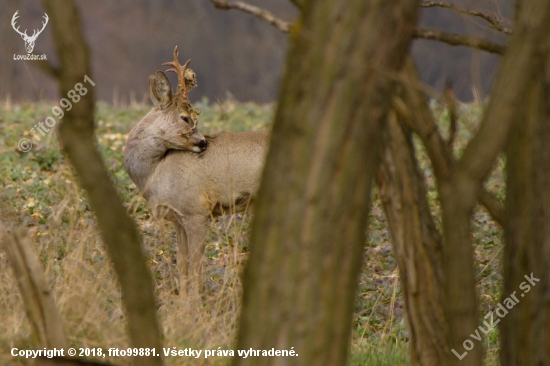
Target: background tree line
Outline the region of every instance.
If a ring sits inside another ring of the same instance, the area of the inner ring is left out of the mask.
[[[282,71],[287,37],[256,19],[239,12],[221,12],[213,8],[209,1],[183,0],[170,0],[110,1],[102,0],[96,2],[76,1],[90,49],[92,70],[97,80],[97,95],[100,100],[117,103],[127,103],[131,100],[147,101],[147,87],[143,80],[165,60],[166,50],[178,44],[184,57],[193,59],[192,66],[197,72],[199,85],[194,96],[207,96],[212,99],[225,98],[227,91],[244,101],[270,102],[275,99]],[[41,26],[43,9],[39,2],[28,0],[5,0],[0,8],[0,57],[5,61],[0,63],[0,98],[4,99],[9,95],[15,100],[55,99],[55,85],[52,80],[25,62],[13,62],[13,54],[25,54],[22,40],[11,27],[11,18],[17,9],[21,16],[18,21],[22,28],[32,29]],[[473,100],[472,86],[479,90],[480,97],[486,97],[499,59],[495,56],[463,47],[453,47],[431,41],[418,40],[413,43],[413,53],[423,80],[440,91],[449,79],[457,96],[463,100]],[[488,37],[501,42],[505,39],[483,22],[439,7],[422,9],[420,22],[423,27],[476,36]],[[465,7],[493,12],[509,20],[512,13],[512,0],[464,0],[450,2]],[[297,15],[296,9],[287,1],[266,0],[249,2],[268,9],[285,21],[293,21]],[[53,62],[57,60],[51,38],[52,26],[51,22],[38,38],[34,53],[46,53]]]

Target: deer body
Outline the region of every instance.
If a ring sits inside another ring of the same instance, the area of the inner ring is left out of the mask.
[[[160,205],[167,202],[184,212],[188,212],[196,214],[201,213],[207,216],[211,213],[215,216],[234,210],[240,212],[257,191],[267,145],[267,134],[258,132],[238,132],[236,133],[224,133],[212,136],[207,136],[208,146],[207,150],[199,154],[191,152],[172,150],[160,161],[150,181],[150,188],[146,194],[153,205]]]
[[[144,138],[131,132],[125,150],[125,168],[148,202],[148,206],[172,208],[174,212],[182,216],[189,214],[199,214],[207,217],[211,215],[216,216],[232,211],[241,212],[257,192],[262,167],[268,144],[268,134],[264,132],[242,132],[224,133],[205,137],[209,147],[201,153],[163,148],[150,143],[155,138]],[[134,130],[139,132],[139,123]]]
[[[199,275],[208,227],[208,219],[227,213],[241,212],[247,209],[258,189],[262,169],[268,145],[268,132],[242,132],[222,133],[205,137],[196,129],[197,111],[187,102],[177,101],[178,95],[172,97],[169,82],[161,71],[150,78],[151,97],[155,106],[131,131],[124,151],[124,167],[146,199],[154,218],[164,218],[173,222],[177,232],[179,256],[178,263],[181,276]],[[194,84],[194,73],[187,79],[181,77],[180,84]],[[185,69],[180,73],[187,76]]]

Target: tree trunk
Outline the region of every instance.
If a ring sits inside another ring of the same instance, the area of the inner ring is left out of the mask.
[[[528,101],[531,74],[533,70],[539,70],[550,30],[550,3],[545,0],[525,0],[522,7],[511,38],[493,87],[493,92],[482,123],[478,132],[469,143],[456,167],[448,177],[438,177],[438,187],[443,213],[442,218],[444,230],[443,262],[445,285],[445,314],[450,330],[449,344],[456,356],[451,358],[451,364],[462,364],[465,360],[470,365],[482,365],[482,343],[475,340],[470,336],[478,330],[479,320],[475,290],[475,274],[473,266],[473,250],[470,225],[471,213],[484,181],[505,141],[511,126],[518,117],[517,110]],[[459,358],[467,357],[464,361]]]
[[[79,179],[82,186],[87,192],[91,208],[95,212],[102,237],[119,279],[128,322],[129,331],[132,347],[155,348],[161,354],[161,346],[154,299],[152,279],[140,247],[140,240],[136,227],[125,210],[94,143],[94,87],[84,81],[85,74],[91,78],[88,49],[80,24],[79,16],[73,0],[44,0],[44,5],[51,18],[52,30],[59,61],[59,80],[61,97],[72,99],[72,109],[66,111],[59,129],[59,137],[61,144]],[[163,362],[160,357],[134,357],[135,365],[159,365]],[[86,91],[76,86],[79,82]],[[74,94],[81,96],[71,98]]]
[[[445,342],[447,331],[442,308],[442,293],[443,277],[441,261],[441,253],[442,239],[433,221],[427,199],[424,178],[418,167],[411,136],[411,132],[404,121],[400,123],[396,114],[392,113],[388,121],[388,126],[384,136],[382,159],[379,167],[378,182],[379,192],[390,231],[393,246],[398,264],[410,336],[411,365],[437,366],[445,364],[450,352]]]
[[[318,0],[305,2],[300,26],[293,30],[291,46],[274,125],[272,139],[256,207],[250,245],[251,254],[245,271],[243,303],[237,349],[278,350],[294,350],[299,357],[278,358],[260,357],[235,358],[233,365],[345,365],[349,346],[351,320],[358,274],[361,266],[370,198],[371,183],[378,161],[379,143],[393,84],[389,76],[398,71],[407,52],[416,19],[418,3],[412,0],[352,0],[343,2],[335,0]]]
[[[548,348],[550,323],[550,281],[548,267],[550,260],[550,150],[547,145],[550,140],[550,59],[547,52],[546,59],[546,78],[542,77],[545,73],[542,67],[533,69],[530,76],[531,84],[526,100],[513,124],[506,152],[507,161],[506,222],[504,258],[503,291],[500,303],[510,305],[504,318],[500,319],[500,357],[502,366],[545,365],[550,364],[550,357]],[[546,38],[545,44],[550,46],[550,37]]]

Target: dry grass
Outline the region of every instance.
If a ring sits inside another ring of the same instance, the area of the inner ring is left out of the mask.
[[[80,217],[74,207],[79,207],[80,197],[77,191],[67,184],[66,198],[53,210],[50,220],[44,225],[47,231],[31,226],[30,233],[52,287],[57,305],[63,318],[70,345],[76,348],[85,347],[101,347],[105,350],[111,347],[124,349],[129,346],[125,331],[125,322],[119,289],[105,250],[99,238],[98,231],[91,217]],[[144,245],[155,279],[159,318],[162,324],[165,340],[165,347],[204,349],[231,348],[234,337],[235,324],[239,306],[240,290],[239,274],[245,254],[240,253],[239,243],[245,234],[246,220],[233,215],[240,224],[228,226],[222,221],[213,222],[209,238],[208,251],[218,253],[208,259],[206,265],[207,282],[203,299],[191,299],[184,295],[178,295],[177,286],[178,275],[175,264],[174,238],[170,226],[145,219],[139,222],[144,238]],[[4,252],[0,252],[0,314],[0,327],[3,331],[0,340],[0,364],[25,365],[24,359],[15,359],[8,352],[13,346],[22,349],[32,348],[30,332],[17,287]],[[203,360],[198,363],[185,358],[167,358],[168,365],[185,365],[214,364]],[[128,358],[118,358],[110,360],[117,365],[129,365]],[[64,216],[69,220],[65,225],[61,221]],[[191,306],[201,302],[203,307]]]

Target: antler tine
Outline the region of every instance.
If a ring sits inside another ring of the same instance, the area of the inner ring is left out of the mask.
[[[178,58],[179,54],[176,46],[174,50],[173,57],[173,61],[169,62],[166,62],[161,65],[166,66],[172,66],[172,68],[165,71],[169,72],[173,72],[177,74],[178,76],[178,81],[181,85],[181,69],[182,65],[179,63],[179,59]]]
[[[49,19],[48,15],[45,13],[43,17],[45,21],[41,23],[43,24],[43,26],[41,30],[40,29],[40,33],[42,32],[48,23]]]
[[[184,74],[187,69],[189,64],[190,64],[191,60],[190,58],[182,67],[182,71]]]
[[[17,33],[21,35],[25,34],[26,36],[26,29],[25,32],[21,32],[19,29],[19,26],[16,26],[16,20],[19,18],[18,9],[14,14],[12,18],[12,19],[11,23],[13,28]]]
[[[186,87],[185,78],[185,72],[191,60],[190,59],[183,65],[180,64],[178,59],[179,53],[176,46],[173,53],[174,59],[173,61],[164,63],[161,65],[166,66],[173,66],[165,72],[175,72],[178,76],[178,83],[181,87],[183,91],[182,94],[184,100],[187,99],[188,92]]]

